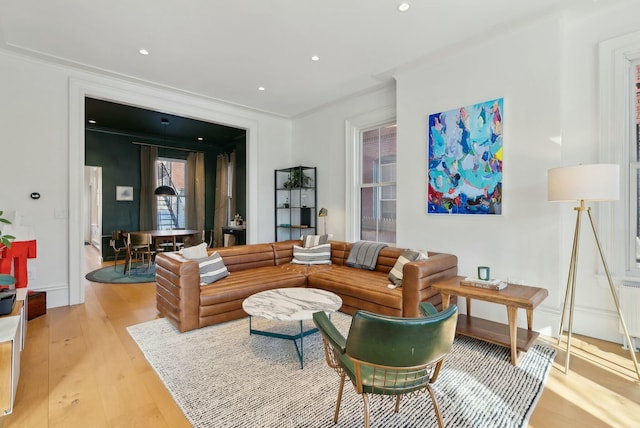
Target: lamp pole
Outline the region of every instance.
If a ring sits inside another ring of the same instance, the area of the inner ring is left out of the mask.
[[[569,369],[572,331],[573,327],[573,317],[575,297],[575,282],[577,271],[577,266],[581,217],[583,212],[586,210],[596,243],[596,244],[604,269],[620,323],[623,329],[630,353],[638,379],[640,380],[640,371],[634,349],[620,306],[610,273],[591,214],[590,207],[585,207],[585,201],[581,199],[579,206],[574,208],[577,212],[575,229],[567,285],[561,319],[558,338],[558,347],[560,343],[563,334],[565,317],[568,302],[569,304],[569,323],[567,333],[567,345],[565,359],[565,374],[567,374]]]
[[[576,212],[576,222],[569,270],[565,295],[558,335],[558,347],[564,331],[564,325],[567,308],[569,308],[569,323],[567,333],[567,344],[565,360],[565,375],[569,369],[573,323],[579,242],[582,215],[586,210],[616,309],[617,314],[627,342],[638,379],[640,380],[640,371],[633,346],[620,307],[619,301],[591,214],[590,208],[585,206],[585,201],[612,201],[619,200],[620,184],[620,167],[616,164],[581,164],[577,165],[554,168],[548,171],[548,200],[558,202],[578,202],[580,206],[573,208]]]

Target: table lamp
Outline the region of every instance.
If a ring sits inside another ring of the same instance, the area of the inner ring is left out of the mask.
[[[620,322],[623,328],[638,378],[640,381],[640,372],[633,347],[620,307],[619,302],[590,211],[584,202],[609,201],[619,200],[620,189],[619,182],[620,167],[616,164],[587,164],[555,168],[548,171],[548,200],[555,202],[577,202],[578,206],[573,209],[577,212],[575,229],[565,296],[558,336],[558,346],[564,331],[564,324],[567,305],[569,309],[569,322],[567,332],[567,348],[565,360],[565,375],[569,370],[575,291],[581,219],[582,213],[586,211],[610,288]]]

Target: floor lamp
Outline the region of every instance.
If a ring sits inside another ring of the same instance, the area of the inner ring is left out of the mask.
[[[569,370],[574,304],[581,219],[583,212],[587,213],[615,305],[620,323],[624,332],[638,379],[640,380],[640,372],[632,343],[619,304],[619,300],[614,288],[613,283],[591,215],[590,208],[585,206],[585,202],[592,201],[611,201],[619,199],[619,164],[590,164],[556,168],[548,170],[548,201],[578,202],[579,206],[575,207],[577,215],[569,271],[564,302],[558,336],[558,346],[564,331],[564,323],[568,305],[569,311],[569,322],[567,332],[567,348],[565,360],[565,375]]]
[[[323,218],[324,222],[324,227],[323,234],[326,234],[326,218],[328,215],[328,210],[325,208],[321,208],[318,214],[319,217]]]

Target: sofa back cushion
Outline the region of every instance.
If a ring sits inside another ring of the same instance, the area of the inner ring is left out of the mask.
[[[340,241],[330,241],[331,247],[331,258],[332,264],[341,266],[345,264],[348,256],[348,253],[347,249],[350,244]]]
[[[389,273],[395,264],[400,255],[404,252],[405,248],[388,247],[384,247],[380,252],[378,257],[378,261],[375,270],[380,272]]]
[[[280,241],[272,243],[275,260],[275,265],[277,266],[289,264],[293,258],[293,245],[300,245],[301,240],[288,240],[286,241]]]
[[[222,257],[225,264],[230,272],[256,267],[269,266],[278,266],[290,263],[293,258],[293,245],[300,245],[301,240],[288,240],[262,244],[254,244],[216,248]],[[388,274],[404,249],[392,247],[385,247],[380,251],[375,270]],[[330,241],[331,247],[331,261],[333,265],[343,266],[347,260],[352,244],[341,241]],[[210,254],[214,249],[209,249]]]
[[[218,251],[223,261],[229,272],[237,271],[260,267],[271,266],[275,266],[273,246],[269,243],[263,244],[254,244],[225,247],[219,247],[214,250],[210,249],[209,252]]]

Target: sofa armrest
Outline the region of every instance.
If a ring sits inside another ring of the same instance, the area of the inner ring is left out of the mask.
[[[423,315],[418,305],[428,297],[428,290],[433,283],[457,275],[457,256],[451,254],[441,253],[431,253],[428,259],[405,264],[403,270],[402,292],[403,294],[403,317],[419,317]]]
[[[155,262],[156,266],[156,298],[158,311],[182,332],[199,328],[200,286],[200,280],[199,267],[196,261],[184,258],[178,253],[169,252],[157,254]]]

